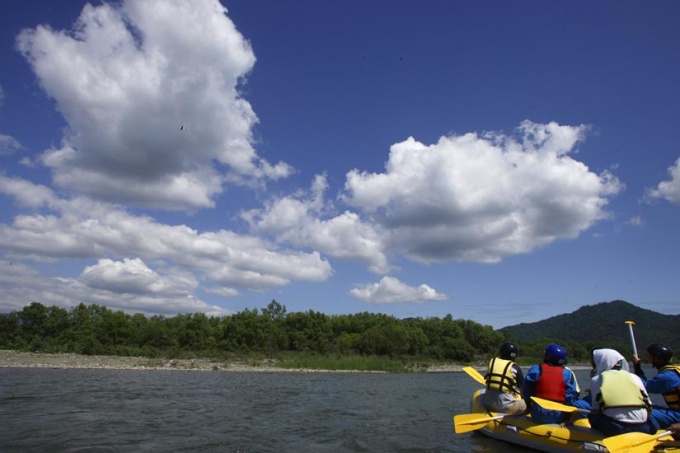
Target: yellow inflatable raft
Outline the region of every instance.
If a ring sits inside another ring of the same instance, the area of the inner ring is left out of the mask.
[[[665,432],[659,432],[656,436],[639,433],[632,433],[606,438],[599,431],[592,429],[586,419],[577,420],[574,424],[563,426],[556,424],[538,424],[532,421],[531,417],[523,414],[508,415],[485,411],[480,398],[484,390],[477,390],[472,397],[470,414],[462,415],[454,417],[454,426],[457,433],[471,431],[475,431],[488,437],[539,451],[561,453],[565,452],[624,453],[680,452],[680,446]]]
[[[590,452],[605,453],[609,451],[600,442],[604,436],[598,431],[591,429],[586,419],[568,427],[562,427],[557,424],[546,424],[542,425],[534,423],[530,416],[520,415],[506,415],[502,418],[490,421],[476,432],[492,438],[544,452]],[[471,403],[471,413],[492,417],[498,416],[500,414],[486,411],[481,402],[480,396],[484,391],[478,390],[473,395]]]

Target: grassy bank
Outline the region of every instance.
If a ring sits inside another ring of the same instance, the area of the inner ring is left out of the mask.
[[[276,364],[277,367],[291,369],[333,370],[331,371],[344,370],[370,371],[401,372],[407,371],[403,363],[392,359],[381,357],[349,356],[345,357],[317,356],[297,356],[283,359]]]

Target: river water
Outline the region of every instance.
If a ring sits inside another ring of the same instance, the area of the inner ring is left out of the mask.
[[[16,368],[0,368],[0,452],[165,452],[169,451],[242,453],[259,452],[470,452],[484,453],[517,452],[524,450],[475,434],[454,434],[452,415],[469,412],[470,395],[480,386],[464,373],[407,373],[403,374],[341,373],[272,373]],[[576,374],[584,385],[587,381],[587,372]]]

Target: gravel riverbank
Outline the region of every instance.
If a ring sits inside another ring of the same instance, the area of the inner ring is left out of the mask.
[[[66,353],[60,354],[53,354],[22,352],[11,350],[0,350],[0,367],[23,367],[48,368],[115,369],[144,370],[162,370],[246,372],[330,372],[326,370],[294,369],[276,367],[275,361],[267,360],[256,362],[227,362],[210,359],[158,359],[139,357],[105,356],[91,356]],[[463,366],[457,365],[446,365],[428,368],[427,372],[458,372],[462,371]]]

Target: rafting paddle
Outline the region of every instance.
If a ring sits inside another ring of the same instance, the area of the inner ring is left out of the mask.
[[[540,406],[545,409],[550,410],[565,412],[577,412],[588,413],[591,411],[589,410],[563,404],[549,400],[533,396],[531,398],[534,402]]]
[[[632,344],[634,354],[634,358],[637,360],[639,358],[638,355],[635,339],[632,326],[635,324],[633,321],[625,321],[625,324],[627,324],[629,328],[629,332]]]
[[[637,432],[631,432],[607,438],[600,441],[603,443],[610,453],[647,453],[650,451],[650,447],[644,444],[657,441],[661,438],[670,435],[671,431],[666,431],[653,435]]]
[[[463,368],[463,372],[464,371],[470,376],[478,382],[483,385],[486,386],[486,382],[484,377],[475,369],[469,366]]]
[[[478,430],[482,428],[492,421],[504,418],[507,414],[495,416],[491,416],[483,417],[481,413],[474,413],[470,414],[460,414],[453,417],[455,433],[459,434],[462,433]]]

